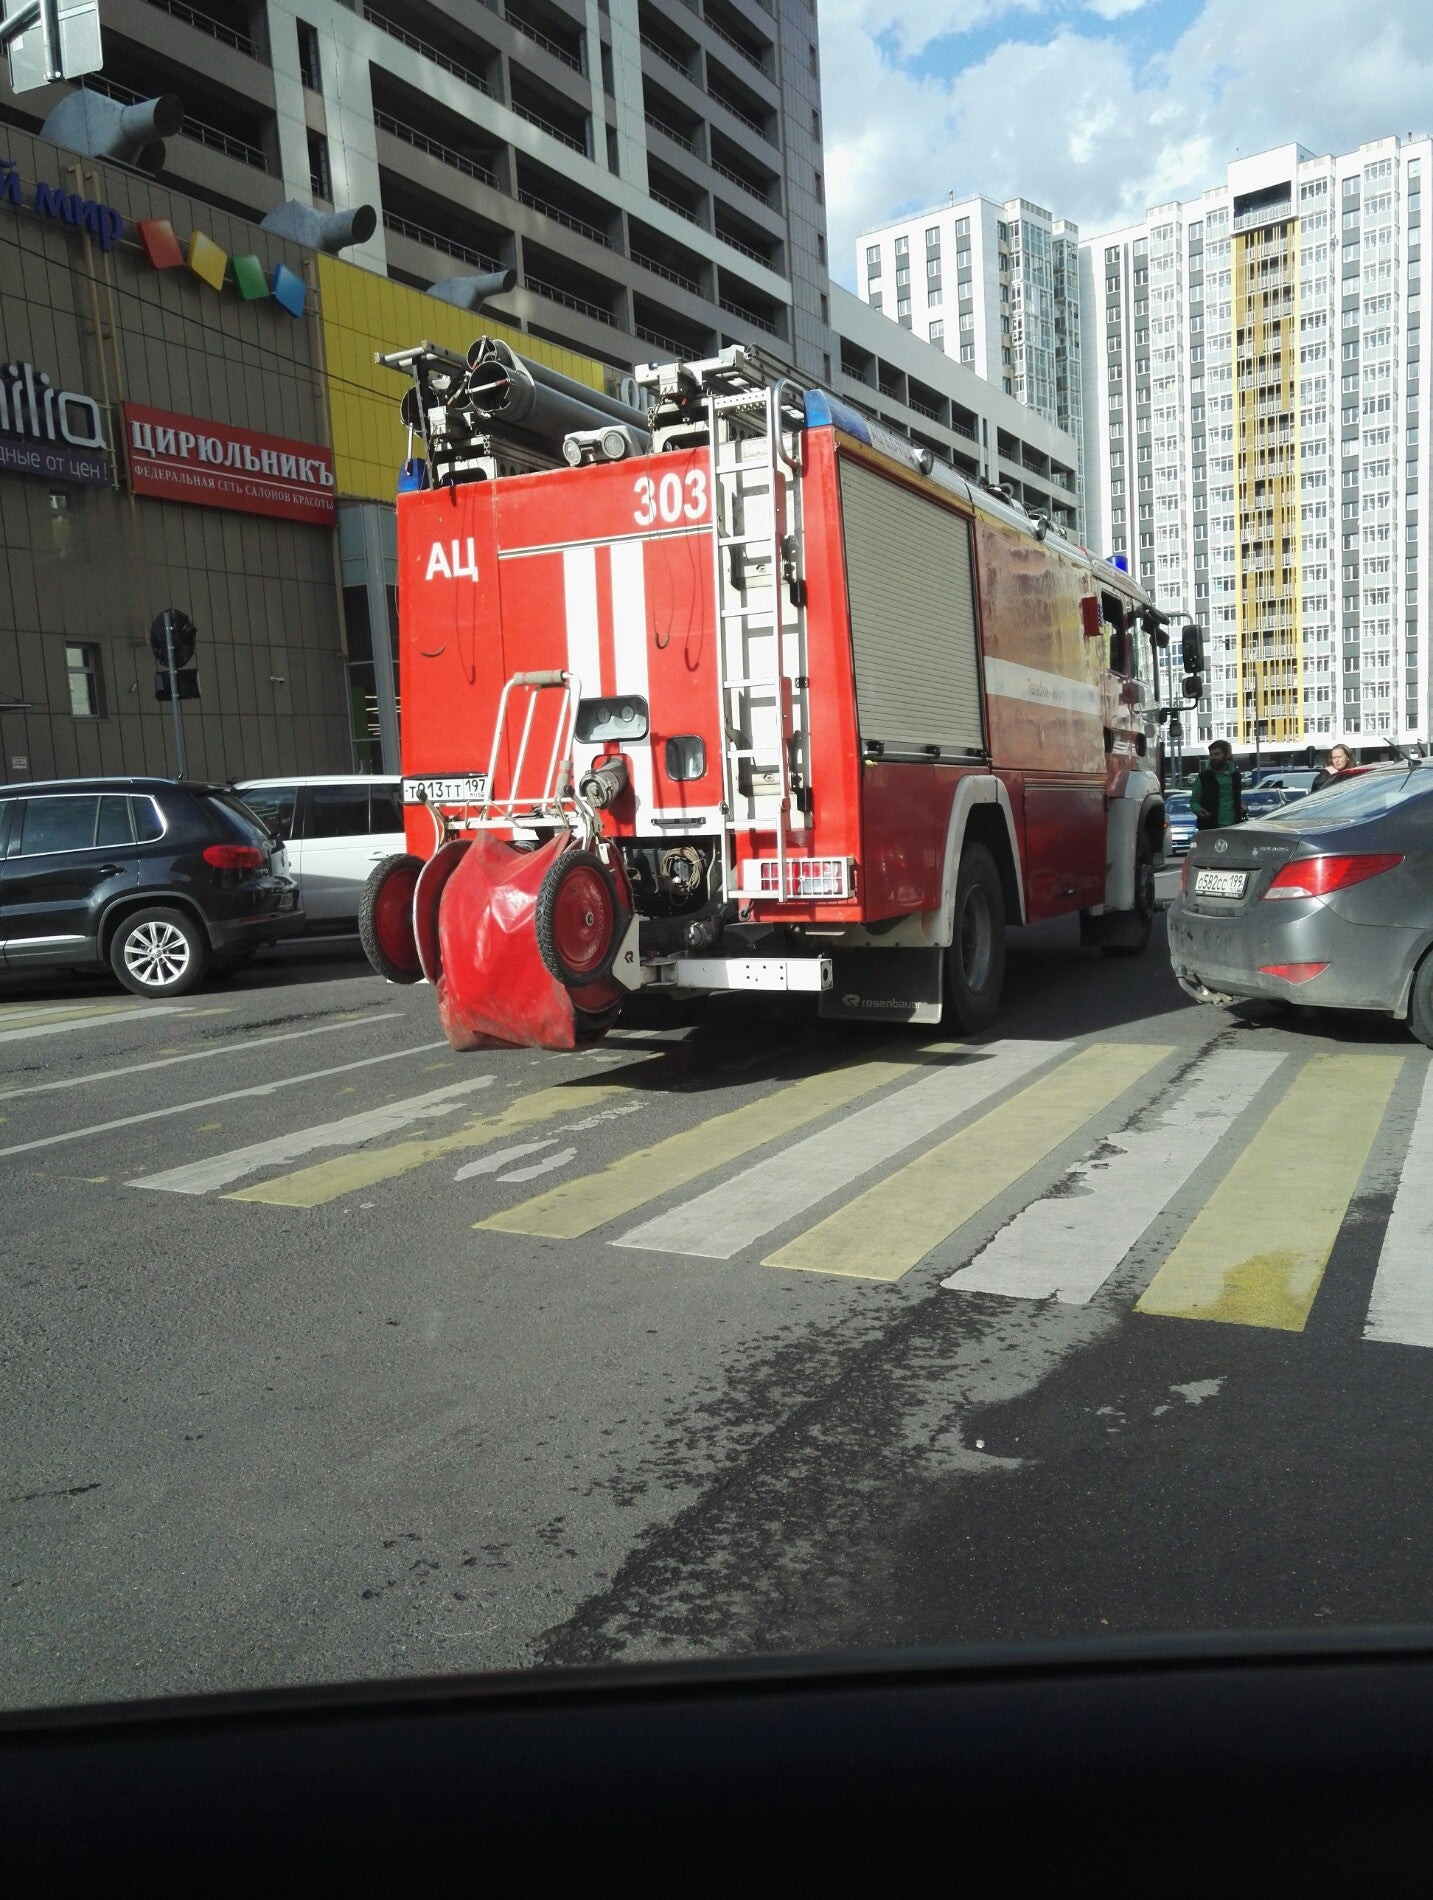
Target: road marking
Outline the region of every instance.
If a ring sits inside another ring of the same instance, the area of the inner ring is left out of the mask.
[[[36,1020],[24,1026],[0,1029],[0,1044],[80,1030],[102,1023],[118,1023],[186,1012],[180,1004],[144,1003],[129,1007],[123,1005],[100,1006],[80,1012]]]
[[[956,1060],[767,1159],[696,1198],[625,1233],[615,1245],[688,1257],[727,1259],[1009,1085],[1069,1047],[1065,1042],[1000,1043],[980,1050],[964,1049]]]
[[[883,1281],[899,1280],[960,1226],[1173,1051],[1169,1046],[1100,1043],[1084,1048],[1059,1067],[844,1206],[767,1258],[765,1265]]]
[[[340,1147],[377,1138],[427,1118],[453,1113],[467,1096],[492,1085],[496,1077],[480,1075],[429,1093],[399,1100],[334,1121],[315,1124],[195,1162],[129,1181],[129,1186],[197,1196],[213,1191],[262,1168],[288,1163],[317,1149]]]
[[[1200,1061],[1184,1088],[1151,1121],[1146,1114],[1081,1158],[1050,1194],[1030,1204],[982,1250],[941,1284],[949,1290],[1087,1304],[1159,1213],[1220,1141],[1236,1118],[1284,1061],[1284,1055],[1220,1050]]]
[[[555,1145],[555,1137],[503,1149],[460,1167],[453,1177],[456,1182],[483,1175],[500,1173],[504,1168],[530,1155],[550,1148]]]
[[[446,1155],[481,1146],[567,1112],[594,1107],[627,1088],[621,1077],[662,1058],[642,1055],[601,1083],[563,1082],[517,1099],[496,1115],[477,1119],[450,1133],[343,1156],[261,1182],[226,1197],[276,1205],[308,1208],[321,1205],[416,1169]]]
[[[504,1173],[498,1178],[504,1183],[521,1183],[566,1166],[577,1156],[576,1146],[569,1146],[555,1154],[546,1156],[534,1163]]]
[[[1301,1332],[1405,1058],[1400,1055],[1323,1055],[1307,1061],[1136,1303],[1138,1312]]]
[[[442,1045],[432,1043],[411,1048],[358,1059],[334,1067],[301,1074],[208,1097],[176,1104],[1,1148],[0,1157],[29,1152],[114,1131],[237,1100],[261,1098],[286,1088],[328,1078],[333,1075],[408,1057]]]
[[[222,1056],[234,1056],[237,1046],[230,1041],[216,1047],[183,1053],[161,1054],[154,1059],[106,1071],[86,1073],[82,1075],[14,1089],[0,1089],[0,1100],[11,1100],[19,1097],[89,1085],[169,1066]],[[339,1031],[378,1022],[402,1020],[402,1012],[390,1011],[344,1020],[307,1029],[245,1040],[240,1046],[244,1054],[257,1048]]]
[[[1424,1082],[1376,1272],[1363,1337],[1388,1343],[1433,1346],[1433,1067],[1429,1067]]]
[[[474,1227],[573,1240],[653,1199],[674,1190],[824,1114],[909,1073],[912,1063],[875,1060],[817,1074],[620,1158],[595,1173],[564,1182],[545,1193],[476,1223]]]

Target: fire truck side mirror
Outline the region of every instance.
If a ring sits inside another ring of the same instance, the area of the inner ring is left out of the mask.
[[[1171,716],[1168,726],[1168,735],[1171,741],[1179,741],[1183,738],[1182,723],[1177,717]]]
[[[1186,674],[1181,683],[1181,693],[1183,698],[1194,701],[1201,699],[1203,694],[1203,679],[1202,674]]]
[[[1203,673],[1204,669],[1203,635],[1197,624],[1191,622],[1185,625],[1181,632],[1181,659],[1184,672],[1191,675]]]

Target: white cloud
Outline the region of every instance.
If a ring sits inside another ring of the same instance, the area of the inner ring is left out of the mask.
[[[946,0],[935,9],[895,0],[831,0],[822,18],[830,251],[837,277],[850,283],[858,231],[954,195],[1029,196],[1091,233],[1139,218],[1148,206],[1215,186],[1231,159],[1295,140],[1315,151],[1341,151],[1392,132],[1428,129],[1433,88],[1433,7],[1420,0],[1299,0],[1209,0],[1176,44],[1142,67],[1116,32],[1079,29],[1061,7],[1043,44],[1010,39],[948,80],[919,76],[875,42],[873,23],[886,49],[934,42],[930,22],[999,6],[1001,0]]]
[[[1084,0],[1086,10],[1109,22],[1137,11],[1147,4],[1147,0]]]

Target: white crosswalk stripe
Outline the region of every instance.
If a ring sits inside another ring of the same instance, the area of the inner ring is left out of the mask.
[[[1370,1340],[1433,1347],[1433,1070],[1430,1066],[1424,1082],[1376,1272],[1364,1334]]]
[[[305,1127],[196,1162],[131,1180],[129,1186],[195,1196],[213,1192],[263,1168],[282,1166],[316,1150],[353,1147],[424,1120],[455,1112],[474,1093],[489,1087],[496,1078],[485,1074],[418,1096],[407,1098],[337,1120]]]
[[[1080,1160],[1051,1193],[1030,1204],[966,1265],[941,1282],[949,1290],[1087,1304],[1143,1233],[1214,1148],[1236,1118],[1286,1059],[1281,1054],[1218,1050],[1197,1065],[1186,1084],[1152,1119],[1149,1109]]]
[[[615,1245],[689,1257],[727,1259],[1038,1068],[1069,1047],[1060,1041],[997,1044],[968,1054],[781,1151],[679,1207],[622,1234]]]

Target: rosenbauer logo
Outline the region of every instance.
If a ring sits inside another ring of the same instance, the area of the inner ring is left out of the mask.
[[[330,453],[320,446],[133,404],[124,404],[124,424],[132,490],[137,494],[331,526],[335,518],[334,477]]]

